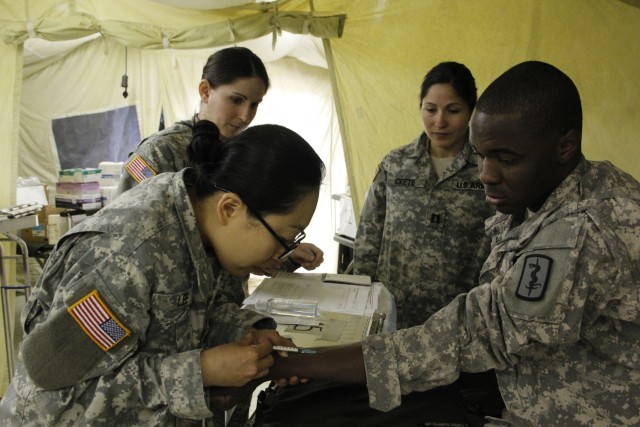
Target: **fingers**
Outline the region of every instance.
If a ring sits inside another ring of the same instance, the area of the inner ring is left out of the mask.
[[[295,345],[291,339],[281,336],[277,331],[273,330],[257,330],[254,332],[255,336],[254,343],[261,343],[268,342],[272,346],[276,345],[281,346],[293,347]]]
[[[269,330],[261,330],[256,332],[255,342],[268,342],[272,346],[296,347],[295,343],[291,339],[281,336],[277,331]],[[289,356],[289,353],[284,351],[278,351],[277,354],[281,357],[285,358]]]
[[[294,347],[293,341],[280,335],[276,330],[260,330],[250,329],[239,341],[207,349],[201,353],[201,363],[204,386],[242,387],[251,382],[267,376],[274,365],[275,361],[273,350],[274,345]],[[282,380],[286,384],[296,384],[301,381],[297,376]],[[288,353],[283,353],[281,357],[289,357]],[[224,401],[219,404],[224,405]]]
[[[296,376],[291,376],[293,377],[286,378],[282,378],[274,380],[278,386],[283,387],[287,386],[288,385],[294,385],[307,383],[309,380],[308,378],[304,378]]]
[[[271,355],[272,349],[273,344],[268,340],[264,340],[259,337],[256,343],[255,341],[251,346],[255,351],[258,359],[262,359],[266,357]]]
[[[318,267],[324,261],[323,257],[324,253],[321,249],[314,245],[310,243],[302,243],[290,256],[292,260],[299,264],[308,270],[312,270]]]
[[[255,334],[256,330],[250,329],[241,340],[238,341],[238,344],[243,345],[249,345],[253,344],[256,340]]]
[[[272,351],[272,345],[268,340],[256,339],[256,332],[252,331],[244,336],[242,340],[235,343],[222,345],[205,350],[201,354],[201,366],[204,386],[242,386],[255,379],[265,377],[274,363]]]
[[[238,383],[230,385],[239,386],[244,385],[253,380],[264,377],[269,373],[269,369],[273,366],[274,362],[272,354],[272,345],[267,341],[242,347],[244,354],[239,354],[236,360],[238,364],[236,371],[239,376]]]

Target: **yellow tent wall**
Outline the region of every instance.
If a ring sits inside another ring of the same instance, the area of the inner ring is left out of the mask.
[[[108,39],[140,48],[161,49],[166,42],[177,48],[209,47],[230,42],[230,34],[240,40],[282,30],[333,38],[325,43],[330,64],[355,210],[357,214],[378,162],[389,149],[410,142],[421,130],[417,96],[421,79],[428,69],[442,60],[454,60],[465,63],[473,72],[480,92],[496,77],[510,66],[528,59],[544,60],[558,66],[573,78],[582,94],[585,118],[583,145],[588,159],[608,159],[636,177],[640,177],[640,145],[633,142],[639,124],[638,91],[640,68],[640,2],[636,0],[392,0],[282,0],[278,2],[279,22],[259,5],[211,11],[180,9],[144,0],[17,1],[2,0],[0,4],[0,34],[9,55],[3,55],[3,65],[19,76],[20,43],[28,37],[27,24],[31,24],[34,35],[51,40],[64,40],[101,31]],[[5,158],[15,162],[15,147],[19,142],[15,133],[3,133]],[[19,80],[1,79],[2,93],[19,94]],[[343,14],[347,16],[343,34],[338,39],[335,30]],[[3,171],[10,189],[15,177],[15,168]]]
[[[480,93],[494,79],[509,67],[525,60],[542,60],[557,66],[573,79],[581,94],[584,112],[583,149],[587,158],[609,160],[638,179],[640,175],[640,144],[638,140],[640,124],[640,8],[617,0],[459,0],[403,0],[385,1],[355,0],[342,2],[316,1],[316,8],[342,10],[347,16],[343,37],[330,40],[332,63],[338,112],[342,120],[342,136],[355,211],[359,212],[366,191],[374,175],[377,164],[390,149],[410,142],[422,129],[419,111],[419,88],[424,74],[435,64],[448,59],[465,63],[473,73]]]

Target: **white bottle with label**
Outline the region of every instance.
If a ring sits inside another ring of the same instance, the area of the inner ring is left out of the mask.
[[[48,241],[50,245],[55,245],[59,240],[69,229],[68,221],[68,217],[57,214],[52,214],[48,216],[47,223],[47,233]]]

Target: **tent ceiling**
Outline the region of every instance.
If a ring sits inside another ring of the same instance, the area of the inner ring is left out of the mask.
[[[0,2],[0,45],[5,47],[2,64],[3,80],[20,102],[19,79],[30,76],[34,69],[28,62],[29,53],[42,54],[24,40],[69,40],[100,33],[103,39],[141,50],[183,50],[215,47],[244,42],[257,37],[282,46],[280,33],[305,34],[331,39],[325,43],[345,146],[355,210],[359,209],[377,162],[390,148],[414,137],[421,125],[415,110],[416,80],[437,61],[454,59],[465,63],[472,68],[480,90],[508,66],[526,59],[545,60],[558,66],[574,78],[583,94],[585,115],[589,117],[584,130],[585,151],[589,158],[610,160],[639,177],[636,137],[638,120],[637,97],[638,53],[640,0],[565,0],[561,2],[490,0],[471,2],[448,0],[415,1],[407,0],[284,0],[268,3],[246,0],[109,0],[17,0]],[[5,116],[3,129],[10,129],[18,121],[15,116]],[[23,61],[21,44],[24,48],[24,68],[10,65]],[[223,9],[194,9],[209,6],[228,6]],[[20,111],[6,107],[2,111]],[[18,137],[9,132],[12,141]],[[60,55],[47,59],[52,62]],[[615,134],[615,145],[610,142]]]
[[[151,1],[175,7],[193,9],[211,10],[216,9],[221,9],[240,6],[251,3],[256,3],[258,0],[153,0]]]
[[[182,15],[172,6],[162,4],[173,0],[147,0],[159,5],[152,12],[144,16],[144,20],[121,20],[121,12],[104,11],[95,8],[71,13],[52,14],[39,17],[27,15],[25,19],[0,22],[0,40],[7,44],[21,44],[31,37],[52,41],[73,40],[98,33],[121,44],[142,49],[181,49],[210,48],[255,39],[272,33],[274,45],[277,37],[284,32],[295,34],[310,35],[320,38],[338,38],[342,36],[346,15],[338,12],[315,12],[311,5],[299,0],[295,3],[237,0],[225,0],[237,6],[208,10],[188,10],[187,4],[204,6],[206,0],[187,0],[181,4]],[[167,27],[161,17],[167,14],[183,17],[183,22],[177,19],[171,22],[176,27]],[[297,4],[312,8],[306,10],[294,9]],[[135,17],[135,7],[140,8],[140,4],[131,7],[131,12]]]

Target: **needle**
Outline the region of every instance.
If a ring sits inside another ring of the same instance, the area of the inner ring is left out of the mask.
[[[317,352],[316,350],[304,348],[297,347],[275,346],[272,347],[274,351],[280,351],[293,353],[308,354],[316,354]]]

